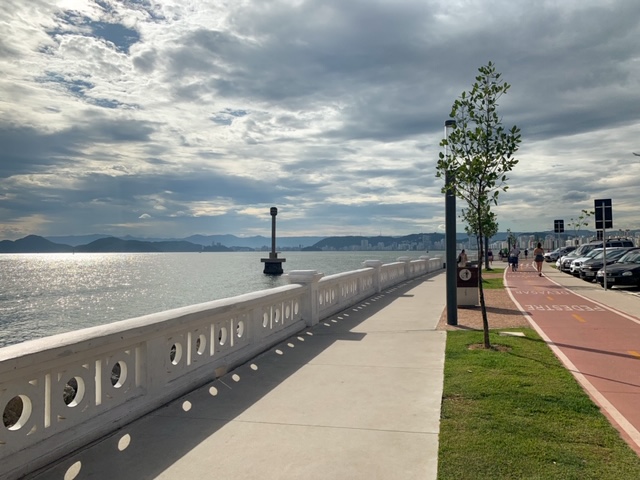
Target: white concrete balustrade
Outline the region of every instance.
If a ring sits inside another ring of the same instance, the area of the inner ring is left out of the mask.
[[[405,257],[386,265],[374,260],[365,262],[362,269],[329,276],[313,271],[293,271],[286,275],[289,285],[43,338],[0,348],[0,406],[4,414],[0,430],[0,478],[14,479],[45,465],[109,433],[176,398],[222,375],[290,336],[391,286],[442,268],[442,260],[423,258],[411,261]]]

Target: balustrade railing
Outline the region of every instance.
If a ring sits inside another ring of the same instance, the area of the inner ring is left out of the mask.
[[[0,426],[0,478],[17,478],[101,437],[182,395],[222,375],[290,336],[391,286],[442,268],[442,260],[423,258],[411,261],[407,259],[385,265],[378,261],[366,261],[363,269],[327,276],[315,271],[293,271],[287,275],[289,285],[43,338],[0,348],[0,406],[3,410],[3,422]]]

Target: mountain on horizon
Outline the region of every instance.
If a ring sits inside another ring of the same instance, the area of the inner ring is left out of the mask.
[[[114,237],[113,235],[95,234],[88,235],[52,236],[43,237],[52,242],[69,245],[73,247],[85,245],[104,238],[120,238],[121,240],[151,242],[170,242],[185,241],[198,245],[208,247],[214,246],[218,244],[231,249],[235,247],[244,248],[259,249],[265,247],[270,248],[271,244],[271,238],[263,236],[239,237],[231,234],[217,235],[206,235],[198,234],[189,236],[184,238],[162,237],[150,238],[152,237],[139,237],[127,235],[120,237]],[[282,248],[291,248],[311,246],[325,238],[324,236],[300,236],[290,237],[278,236],[277,239],[278,246]]]
[[[73,247],[68,245],[56,243],[50,241],[42,237],[35,235],[29,235],[25,237],[14,241],[6,240],[0,241],[0,253],[69,253],[73,251]]]

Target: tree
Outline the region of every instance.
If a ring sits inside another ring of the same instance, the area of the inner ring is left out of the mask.
[[[574,236],[576,237],[575,241],[577,245],[578,239],[577,241],[578,234],[580,230],[583,226],[589,226],[588,218],[596,213],[593,211],[589,211],[583,208],[580,215],[575,219],[572,217],[568,223],[568,227],[574,229]]]
[[[482,243],[484,236],[493,231],[497,224],[495,215],[491,211],[491,205],[497,205],[499,192],[507,190],[507,173],[511,171],[519,161],[514,156],[521,141],[520,130],[515,125],[507,131],[502,125],[502,121],[497,111],[498,101],[509,90],[510,85],[502,80],[493,63],[489,62],[486,66],[480,67],[471,90],[463,93],[454,101],[450,115],[456,124],[451,134],[440,142],[441,147],[448,146],[449,154],[445,155],[441,152],[438,160],[436,177],[449,177],[449,184],[442,188],[444,194],[450,187],[457,197],[465,201],[468,206],[462,210],[462,217],[468,225],[468,229],[475,234],[479,252],[482,252]],[[484,348],[491,348],[487,315],[482,282],[482,262],[479,262],[478,269],[480,302],[482,313],[484,336]]]

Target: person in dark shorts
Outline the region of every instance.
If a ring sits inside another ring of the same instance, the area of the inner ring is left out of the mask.
[[[515,273],[518,269],[518,264],[520,251],[516,244],[514,245],[509,253],[509,262],[511,265],[513,273],[514,271]]]
[[[542,267],[544,260],[544,250],[540,242],[538,242],[536,248],[533,252],[534,256],[534,260],[539,276],[542,276]]]

